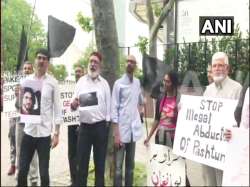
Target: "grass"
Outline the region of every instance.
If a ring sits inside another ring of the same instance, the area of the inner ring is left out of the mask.
[[[147,182],[147,174],[146,165],[142,163],[138,162],[135,162],[134,177],[134,182],[133,186],[146,186]],[[88,185],[89,186],[94,186],[95,175],[94,172],[94,165],[92,161],[91,160],[89,167]],[[110,178],[106,176],[105,179],[105,185],[108,186],[113,186],[113,178]],[[124,176],[123,177],[124,179]]]

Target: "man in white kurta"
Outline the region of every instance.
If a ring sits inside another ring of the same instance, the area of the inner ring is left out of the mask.
[[[223,52],[218,52],[213,55],[212,60],[212,74],[214,82],[208,86],[207,87],[204,93],[204,96],[208,96],[218,98],[233,99],[238,100],[240,96],[240,94],[242,87],[239,83],[233,80],[228,77],[228,56]],[[203,179],[205,182],[204,186],[220,186],[222,185],[222,181],[223,171],[203,164],[202,169],[202,173]]]

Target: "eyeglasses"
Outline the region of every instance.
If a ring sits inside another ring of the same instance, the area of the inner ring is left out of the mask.
[[[40,55],[36,57],[38,60],[45,60],[43,61],[48,60],[48,57],[44,56],[40,56]]]

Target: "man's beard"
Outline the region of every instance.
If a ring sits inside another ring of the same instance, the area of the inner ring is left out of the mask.
[[[100,70],[98,69],[94,70],[96,71],[91,71],[89,66],[88,71],[88,75],[93,79],[97,78],[100,74]]]
[[[213,76],[213,80],[215,83],[219,83],[223,81],[224,80],[226,76],[224,75],[219,75],[217,76]]]

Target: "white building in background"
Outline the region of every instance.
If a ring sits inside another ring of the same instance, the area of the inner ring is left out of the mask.
[[[249,0],[192,0],[177,0],[177,42],[179,43],[188,42],[196,42],[200,40],[199,31],[199,16],[234,16],[234,25],[239,25],[240,29],[243,34],[243,37],[246,37],[247,33],[249,30]],[[210,36],[206,37],[209,41],[214,37]],[[200,37],[203,38],[205,37]]]

